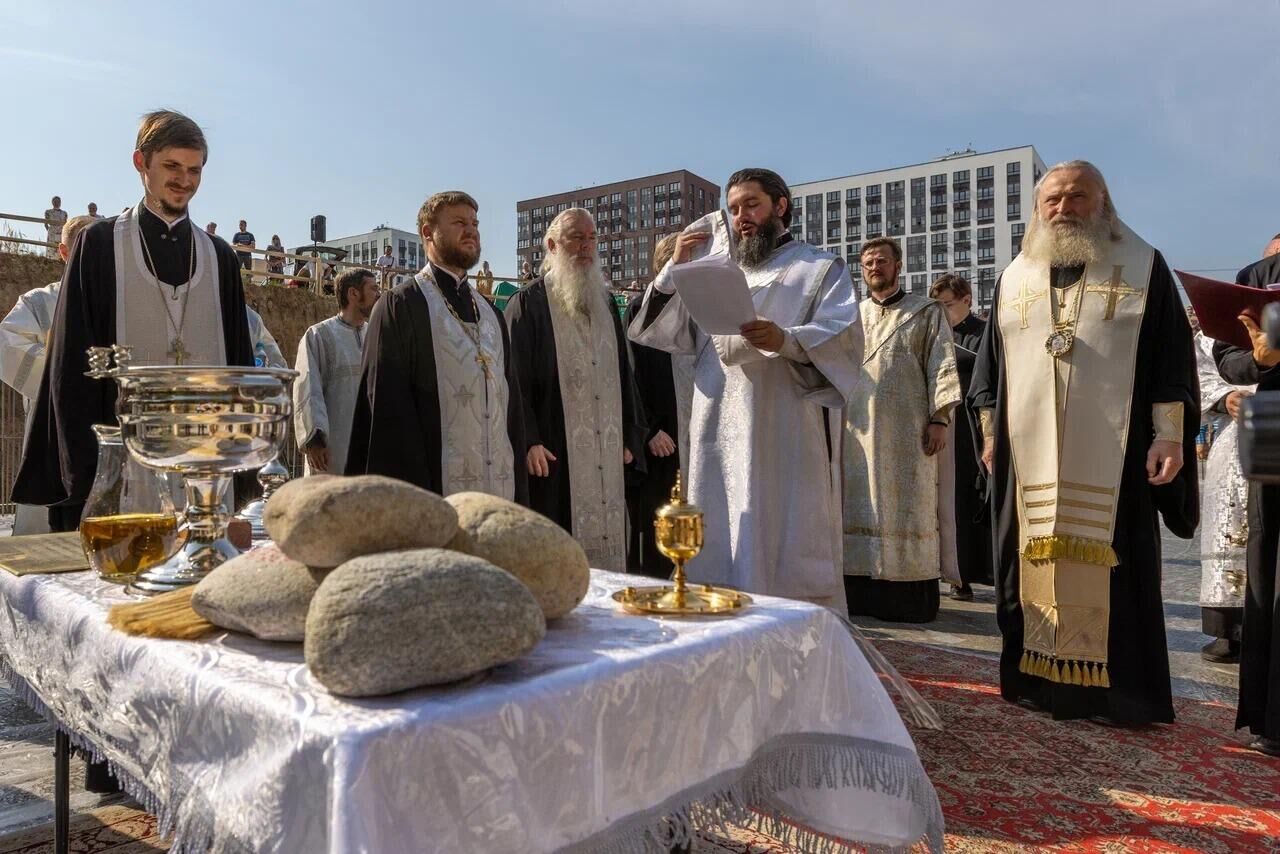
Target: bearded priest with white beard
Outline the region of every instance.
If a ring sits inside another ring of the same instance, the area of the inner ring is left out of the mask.
[[[690,421],[689,499],[706,514],[703,552],[689,564],[690,577],[697,582],[726,585],[747,591],[808,600],[844,612],[839,469],[842,410],[861,372],[863,334],[851,279],[843,260],[790,237],[791,196],[785,180],[770,170],[752,168],[735,173],[726,185],[731,227],[719,211],[691,224],[678,239],[674,257],[649,287],[628,333],[637,344],[694,357],[695,388]],[[697,325],[674,288],[672,268],[702,254],[727,253],[744,271],[757,316],[736,334],[711,336]]]
[[[1199,392],[1192,333],[1165,259],[1118,218],[1101,172],[1086,161],[1071,161],[1051,168],[1036,185],[1033,214],[1020,254],[999,278],[976,363],[967,402],[980,413],[984,463],[991,475],[998,622],[1002,633],[1001,691],[1004,698],[1041,708],[1057,719],[1087,718],[1124,726],[1174,720],[1161,591],[1160,516],[1170,532],[1184,539],[1193,536],[1199,512],[1194,438],[1198,429]]]
[[[530,506],[568,530],[585,550],[592,567],[619,572],[626,571],[626,501],[623,469],[643,457],[643,444],[646,433],[618,312],[600,269],[593,215],[584,209],[574,208],[562,212],[550,223],[544,238],[543,278],[512,296],[505,309],[525,408],[525,465],[529,480]]]

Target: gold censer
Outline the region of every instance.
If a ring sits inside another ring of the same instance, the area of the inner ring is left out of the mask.
[[[675,569],[670,586],[627,587],[612,596],[625,610],[635,613],[674,615],[715,615],[739,611],[752,601],[749,596],[731,589],[699,584],[688,585],[684,565],[702,550],[704,535],[704,521],[701,509],[685,500],[681,475],[678,471],[669,502],[655,512],[655,538],[659,551],[673,562]]]

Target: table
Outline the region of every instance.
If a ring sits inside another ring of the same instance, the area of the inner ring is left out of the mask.
[[[125,789],[159,817],[162,832],[173,834],[173,854],[190,851],[641,851],[656,838],[685,840],[693,827],[733,820],[775,834],[797,850],[835,850],[830,838],[898,848],[922,838],[940,852],[943,824],[938,801],[893,704],[838,617],[815,605],[763,596],[746,613],[727,619],[656,618],[621,614],[608,596],[634,579],[593,570],[589,594],[576,611],[550,626],[546,637],[529,656],[462,683],[358,701],[331,696],[308,674],[300,644],[272,644],[228,632],[197,642],[128,637],[106,625],[106,609],[127,596],[89,573],[16,577],[0,571],[0,666],[21,696],[54,721],[71,742],[110,762]]]

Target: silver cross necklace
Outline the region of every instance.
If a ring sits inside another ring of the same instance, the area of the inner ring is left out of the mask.
[[[160,281],[156,272],[157,268],[153,259],[139,220],[138,234],[148,261],[150,274],[156,286],[156,291],[161,300],[161,304],[168,323],[174,334],[174,339],[167,355],[173,358],[176,365],[182,365],[189,354],[185,348],[182,337],[185,326],[187,306],[195,269],[195,244],[196,238],[193,231],[191,240],[188,281],[178,286],[168,286]],[[172,301],[178,301],[178,290],[185,287],[182,296],[179,320],[176,324],[165,301],[163,290],[165,286],[173,288]]]

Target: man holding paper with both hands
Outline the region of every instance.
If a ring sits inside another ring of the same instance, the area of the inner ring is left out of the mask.
[[[747,591],[804,599],[844,611],[839,470],[838,461],[841,411],[860,373],[862,333],[853,285],[843,260],[790,237],[791,199],[785,180],[767,169],[743,169],[729,178],[727,194],[731,226],[719,211],[696,221],[679,237],[674,256],[650,286],[628,332],[634,342],[672,353],[694,355],[695,389],[690,423],[689,500],[703,508],[708,535],[702,553],[689,565],[690,577],[699,582],[729,585]],[[703,299],[714,286],[716,300]]]

